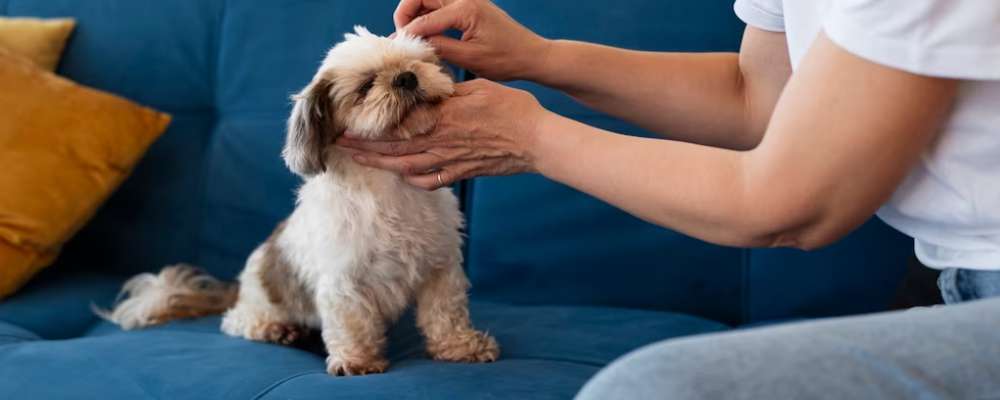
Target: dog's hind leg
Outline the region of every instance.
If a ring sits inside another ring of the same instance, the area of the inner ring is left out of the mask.
[[[428,352],[434,359],[461,362],[493,362],[499,357],[499,347],[495,339],[487,334],[474,329],[469,318],[467,292],[469,285],[466,277],[458,262],[447,267],[433,269],[417,293],[417,324],[426,338]]]
[[[314,313],[309,290],[301,284],[276,247],[269,241],[258,247],[248,259],[246,267],[240,277],[240,288],[239,299],[233,308],[225,313],[221,328],[227,334],[252,340],[289,345],[298,341],[308,335],[309,330],[303,321]]]

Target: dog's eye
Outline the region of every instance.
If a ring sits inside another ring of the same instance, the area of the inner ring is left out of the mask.
[[[374,82],[375,78],[373,77],[365,81],[365,83],[360,86],[358,90],[358,92],[362,97],[367,95],[367,93],[371,90],[374,85]]]

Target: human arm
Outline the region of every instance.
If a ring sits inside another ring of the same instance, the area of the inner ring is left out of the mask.
[[[786,246],[810,249],[829,244],[864,221],[888,198],[937,133],[949,111],[957,89],[956,81],[912,74],[870,62],[853,55],[820,35],[780,97],[762,143],[750,151],[736,151],[680,142],[624,136],[597,129],[545,111],[522,92],[486,82],[465,90],[486,100],[443,104],[442,121],[434,133],[408,142],[342,143],[368,151],[358,160],[369,165],[402,172],[409,182],[431,190],[439,186],[432,171],[440,168],[447,182],[479,175],[535,171],[601,199],[646,220],[710,242],[739,246]],[[447,115],[477,116],[449,120]],[[519,125],[501,124],[516,119]]]
[[[628,121],[670,139],[740,150],[753,148],[760,142],[777,100],[791,72],[784,34],[747,27],[744,34],[740,53],[684,53],[635,51],[575,41],[552,41],[542,64],[527,79],[561,90],[587,106]]]
[[[522,26],[488,0],[402,0],[394,17],[397,27],[418,35],[427,36],[443,58],[488,79],[497,80],[527,79],[564,91],[585,105],[623,119],[672,139],[735,149],[750,149],[759,143],[778,97],[791,72],[784,34],[766,31],[752,27],[746,28],[739,53],[675,53],[634,51],[582,42],[544,39]],[[439,35],[450,27],[464,31],[461,40]]]

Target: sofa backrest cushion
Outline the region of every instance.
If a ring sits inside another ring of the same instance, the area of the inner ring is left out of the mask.
[[[242,267],[246,256],[292,208],[299,179],[288,171],[280,157],[291,94],[306,85],[328,49],[356,24],[366,25],[374,32],[391,33],[392,1],[295,1],[265,2],[249,0],[148,1],[144,0],[0,0],[1,14],[44,17],[73,16],[78,23],[58,72],[77,82],[112,92],[174,115],[174,121],[166,133],[154,145],[126,183],[69,246],[63,261],[104,267],[124,274],[158,269],[167,263],[194,262],[223,277],[233,277]]]
[[[475,296],[491,300],[531,304],[572,303],[679,310],[733,323],[792,317],[833,315],[882,309],[892,296],[910,251],[909,240],[874,220],[840,243],[822,251],[809,253],[793,250],[746,250],[714,246],[646,223],[586,195],[538,176],[480,178],[467,185],[466,204],[470,222],[467,264]],[[664,1],[622,0],[609,7],[606,2],[590,1],[567,3],[526,0],[497,0],[498,4],[516,19],[546,37],[576,39],[642,50],[679,51],[734,51],[738,49],[744,25],[734,16],[731,1]],[[585,123],[616,132],[647,136],[651,134],[584,107],[558,92],[520,81],[514,85],[532,91],[547,108]]]
[[[223,277],[234,277],[251,251],[292,208],[298,179],[285,168],[279,156],[291,95],[307,83],[327,49],[355,24],[366,25],[378,34],[392,31],[390,16],[397,1],[295,0],[265,2],[250,0],[0,0],[0,14],[46,17],[72,16],[79,22],[58,72],[83,84],[109,91],[172,114],[175,121],[113,198],[67,248],[64,259],[75,264],[97,266],[125,274],[159,269],[163,264],[192,261]],[[876,221],[834,247],[813,254],[787,250],[744,250],[714,246],[645,223],[585,195],[537,176],[477,179],[465,185],[465,210],[469,221],[467,263],[474,296],[485,300],[537,304],[595,304],[683,311],[735,323],[771,318],[830,315],[883,308],[910,249],[907,240]],[[577,1],[497,0],[498,4],[519,20],[543,35],[592,41],[639,49],[697,51],[737,49],[743,27],[733,14],[730,0],[620,0],[611,5],[597,0]],[[644,135],[648,133],[579,106],[561,94],[524,83],[513,84],[532,90],[547,107],[584,122],[619,132]]]

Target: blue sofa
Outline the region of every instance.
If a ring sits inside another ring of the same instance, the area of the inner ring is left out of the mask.
[[[145,330],[124,332],[91,314],[89,304],[109,305],[125,277],[181,261],[196,263],[222,278],[234,278],[251,249],[292,209],[297,178],[286,169],[279,155],[290,105],[287,96],[307,82],[327,48],[357,23],[388,34],[395,0],[0,0],[0,16],[75,17],[79,23],[57,72],[83,84],[109,91],[172,114],[175,120],[116,194],[67,246],[61,258],[16,295],[0,302],[0,399],[143,399],[381,399],[568,399],[600,368],[632,349],[660,340],[780,321],[878,311],[887,307],[911,253],[911,241],[874,219],[837,244],[815,252],[775,249],[752,250],[714,246],[646,223],[576,191],[534,175],[476,179],[456,186],[468,221],[466,267],[472,283],[472,314],[476,325],[495,334],[504,351],[499,362],[469,365],[428,361],[411,319],[404,319],[391,331],[391,370],[381,375],[339,378],[325,374],[323,355],[315,351],[250,342],[220,335],[217,317],[178,322]],[[604,1],[498,0],[511,15],[544,36],[592,41],[631,48],[679,51],[732,51],[738,48],[743,25],[733,16],[730,0],[618,0],[609,8]],[[548,108],[601,128],[638,135],[649,133],[577,105],[557,92],[522,82],[511,83],[532,91]]]

